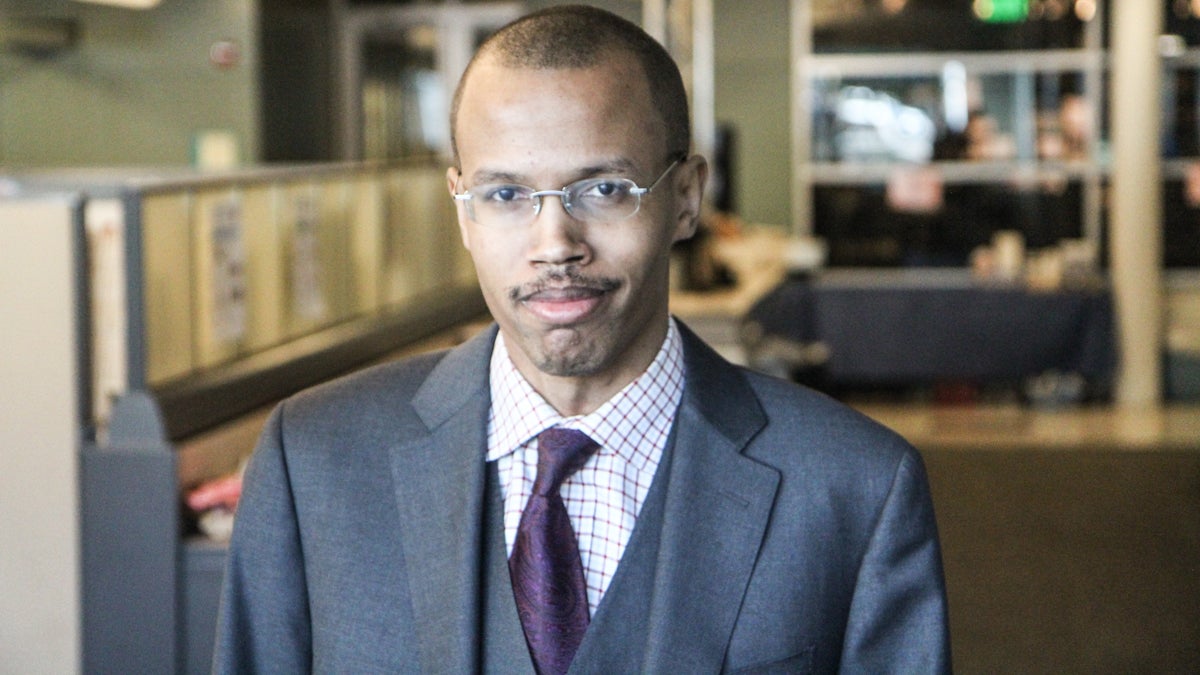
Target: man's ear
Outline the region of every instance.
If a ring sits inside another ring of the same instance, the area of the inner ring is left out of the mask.
[[[466,249],[470,251],[470,245],[468,232],[466,226],[466,216],[463,203],[459,200],[454,200],[455,209],[462,242]],[[455,193],[456,187],[461,174],[458,168],[453,167],[449,167],[446,173],[447,187],[452,200]]]
[[[696,232],[700,217],[704,191],[708,174],[708,164],[702,155],[691,155],[675,170],[676,202],[674,243],[691,238]]]

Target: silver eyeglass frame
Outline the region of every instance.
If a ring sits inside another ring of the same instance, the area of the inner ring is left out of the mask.
[[[584,218],[579,218],[573,211],[573,206],[569,198],[572,188],[577,185],[597,180],[596,178],[586,178],[571,183],[556,190],[534,190],[527,196],[533,203],[531,222],[537,218],[542,207],[542,198],[548,196],[558,196],[565,211],[573,218],[581,220],[588,220]],[[676,166],[686,160],[686,155],[681,155],[676,157],[666,169],[647,187],[641,187],[629,178],[618,178],[610,180],[630,182],[633,186],[628,193],[638,198],[636,207],[628,214],[619,219],[624,220],[630,218],[640,211],[642,197],[652,192]],[[475,222],[486,227],[487,223],[482,223],[476,218],[472,200],[475,196],[470,188],[462,192],[453,194],[452,198],[456,201],[464,202],[468,210],[468,216]],[[514,184],[511,186],[533,190],[529,186]]]

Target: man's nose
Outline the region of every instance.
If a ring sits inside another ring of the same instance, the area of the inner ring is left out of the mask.
[[[531,262],[535,263],[558,265],[571,263],[583,264],[591,259],[591,250],[586,240],[586,228],[584,223],[572,216],[565,206],[565,194],[560,191],[545,191],[538,194],[540,205],[531,228]]]

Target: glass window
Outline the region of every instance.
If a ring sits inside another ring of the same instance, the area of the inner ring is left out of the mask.
[[[821,53],[885,51],[978,51],[1080,48],[1084,46],[1086,24],[1096,13],[1096,0],[864,0],[858,2],[844,0],[813,0],[814,52]]]

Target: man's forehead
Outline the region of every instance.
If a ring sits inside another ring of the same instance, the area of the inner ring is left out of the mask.
[[[491,54],[476,61],[466,76],[456,116],[456,133],[459,164],[491,164],[482,155],[500,153],[509,158],[527,151],[531,157],[550,147],[578,158],[570,146],[583,146],[582,154],[612,166],[611,157],[636,157],[636,164],[651,164],[658,153],[651,148],[665,142],[665,133],[648,87],[638,65],[630,59],[605,60],[588,67],[542,68],[508,64]],[[470,162],[468,154],[479,162]]]
[[[587,111],[604,112],[617,116],[628,114],[643,116],[655,115],[651,91],[639,73],[627,70],[617,62],[582,68],[538,68],[506,65],[491,60],[480,63],[468,73],[459,102],[459,114],[470,118],[471,124],[502,114],[508,107],[535,106],[551,106],[562,112],[574,111],[585,115]]]

